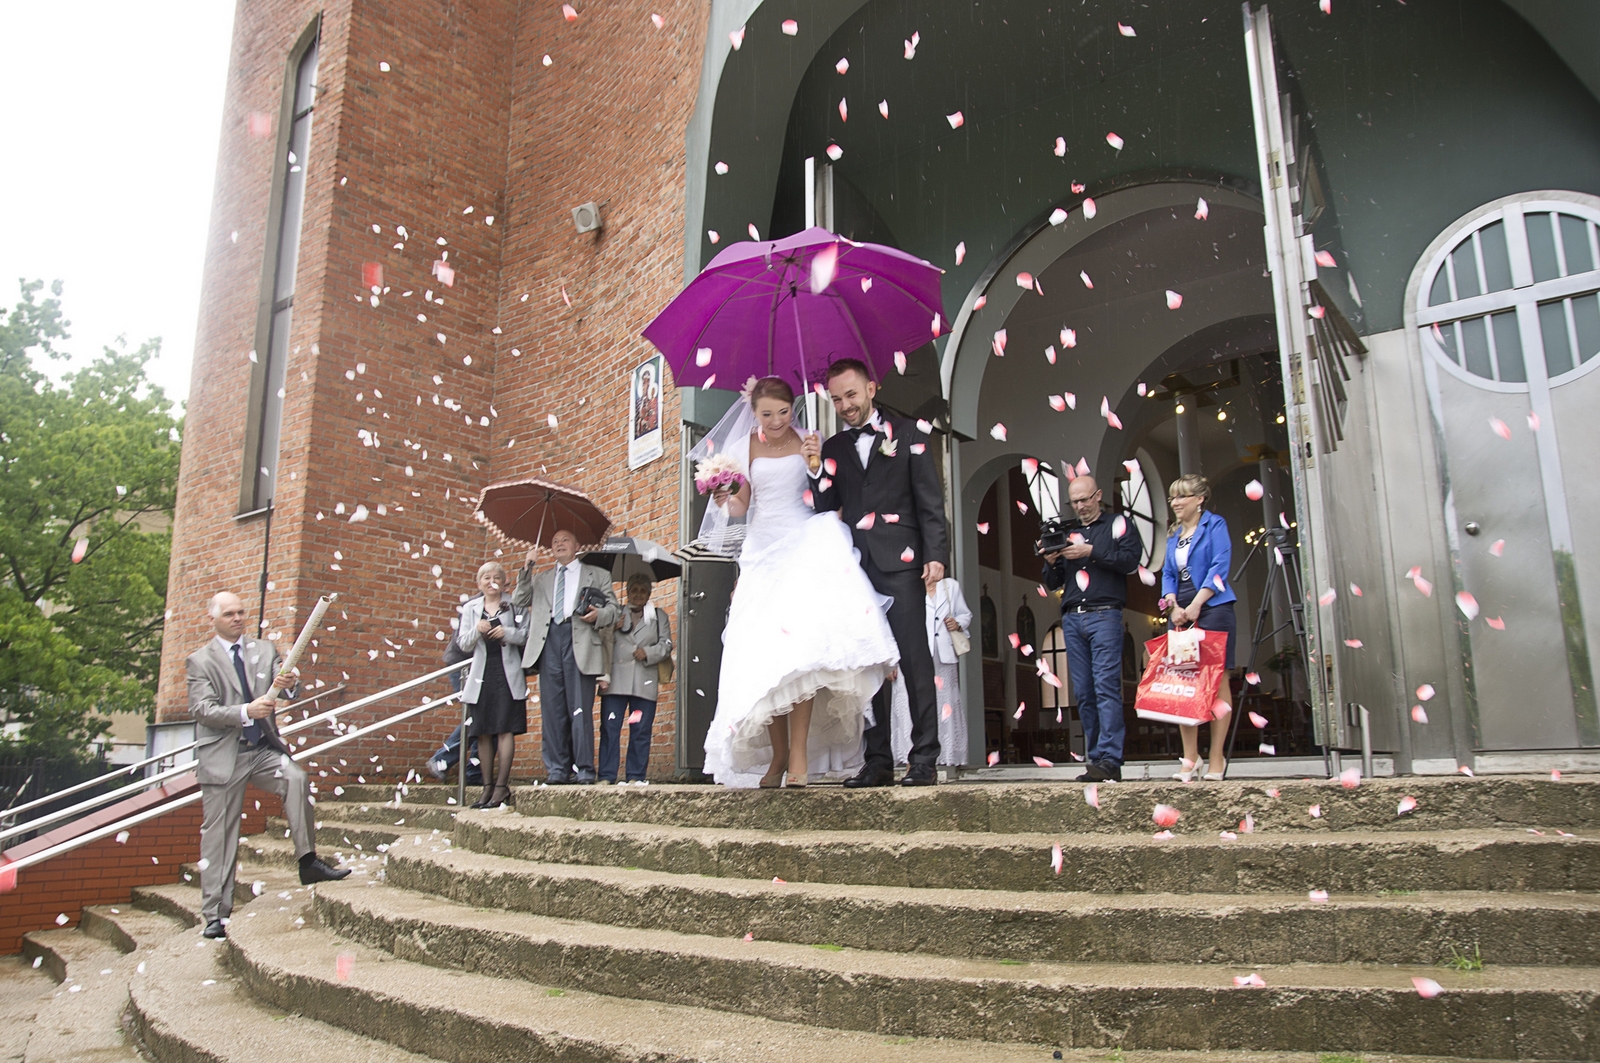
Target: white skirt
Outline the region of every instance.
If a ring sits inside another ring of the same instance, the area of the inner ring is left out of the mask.
[[[722,785],[754,788],[770,766],[772,751],[767,726],[809,697],[815,699],[807,743],[811,780],[847,777],[863,764],[863,729],[871,721],[871,700],[898,661],[898,650],[885,616],[886,602],[863,573],[848,530],[833,513],[808,517],[783,539],[757,554],[744,553],[725,631],[717,710],[707,735],[705,771]]]

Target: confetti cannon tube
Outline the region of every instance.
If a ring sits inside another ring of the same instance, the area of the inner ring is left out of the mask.
[[[338,595],[321,596],[286,657],[278,674],[287,674],[293,672],[301,656],[313,636],[320,626],[325,614]]]

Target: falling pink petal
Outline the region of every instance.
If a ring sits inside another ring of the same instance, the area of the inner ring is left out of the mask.
[[[1068,349],[1075,348],[1077,344],[1076,333],[1074,329],[1068,328],[1063,328],[1058,336],[1063,347]]]
[[[1551,782],[1560,782],[1562,779],[1561,771],[1558,769],[1552,769],[1551,774]]]
[[[1507,440],[1511,439],[1511,431],[1508,425],[1502,420],[1496,417],[1491,417],[1487,420],[1492,431],[1503,439]]]
[[[1253,672],[1247,672],[1245,677],[1248,684],[1251,685],[1260,685],[1260,677],[1259,673],[1251,671]]]
[[[1432,582],[1419,575],[1413,578],[1414,587],[1425,597],[1431,597],[1433,587]]]
[[[1322,814],[1322,809],[1320,804],[1310,806],[1309,813],[1312,818],[1321,818]]]
[[[1054,762],[1038,756],[1032,758],[1036,766],[1043,768],[1050,768],[1055,766]]]
[[[1180,810],[1165,804],[1157,804],[1154,808],[1152,818],[1157,825],[1164,828],[1169,828],[1175,825],[1181,817]]]
[[[71,555],[71,560],[73,564],[81,563],[86,555],[89,545],[89,541],[88,537],[80,537],[76,542]]]
[[[1060,844],[1053,844],[1051,854],[1051,866],[1055,874],[1060,875],[1063,864],[1063,853]],[[1044,761],[1042,766],[1052,766],[1049,761]],[[1036,762],[1042,758],[1035,758]]]
[[[1062,688],[1061,680],[1055,674],[1046,672],[1042,677],[1046,683],[1054,688],[1058,689]]]
[[[1112,529],[1114,538],[1121,538],[1126,534],[1127,528],[1127,523],[1126,519],[1123,515],[1119,514],[1113,518],[1112,525]]]
[[[900,561],[907,563],[914,561],[915,555],[914,548],[908,547],[900,555]]]
[[[1137,394],[1141,397],[1146,397],[1149,391],[1147,384],[1140,380],[1137,384]]]
[[[1025,475],[1031,478],[1037,474],[1039,466],[1039,460],[1032,458],[1023,458],[1020,464]]]
[[[1468,777],[1474,777],[1473,769],[1465,765],[1458,766],[1458,773],[1462,774]]]
[[[1172,290],[1166,290],[1166,304],[1169,310],[1176,310],[1181,307],[1183,300],[1182,295]]]
[[[1530,412],[1527,416],[1527,421],[1530,431],[1537,433],[1540,428],[1541,421],[1537,412]]]
[[[1124,146],[1124,139],[1115,132],[1108,132],[1105,138],[1107,143],[1116,150],[1120,152]]]
[[[336,955],[336,977],[341,981],[349,981],[352,974],[355,958],[352,953],[344,952]]]
[[[1251,723],[1259,729],[1263,729],[1267,727],[1269,722],[1265,717],[1253,711],[1249,711],[1248,716]]]
[[[860,288],[863,293],[870,292],[874,280],[870,277],[865,276],[860,279]]]
[[[1086,288],[1093,289],[1094,285],[1086,271],[1080,271],[1080,279]]]
[[[1138,569],[1138,575],[1141,582],[1147,586],[1154,586],[1158,580],[1153,572],[1141,565]]]
[[[708,390],[714,387],[717,374],[711,373],[701,385],[702,390]],[[551,417],[553,427],[554,418],[553,414]]]
[[[848,107],[846,98],[841,98],[838,105],[838,110],[842,121],[848,121]]]
[[[1248,498],[1253,501],[1260,501],[1264,496],[1264,487],[1259,480],[1252,479],[1245,487],[1245,492]]]
[[[1417,806],[1417,802],[1415,798],[1411,796],[1403,796],[1399,802],[1397,808],[1397,815],[1404,815],[1414,810]]]
[[[915,57],[916,49],[920,39],[919,34],[914,33],[911,39],[904,41],[904,49],[903,56],[905,60],[910,60]]]
[[[1222,840],[1229,841],[1237,840],[1238,835],[1236,833],[1228,831],[1223,831],[1218,835]]]
[[[837,162],[842,158],[843,152],[842,148],[835,143],[830,143],[826,149],[825,152],[831,160]]]
[[[744,936],[742,940],[746,943],[751,943],[755,940],[752,932],[747,932]]]
[[[745,27],[741,26],[737,31],[731,31],[728,35],[733,48],[736,52],[740,49],[745,35]]]
[[[953,709],[950,703],[944,703],[941,709],[940,720],[947,720],[952,716]]]
[[[1431,999],[1438,996],[1442,991],[1441,985],[1433,979],[1417,976],[1410,979],[1418,995],[1425,999]],[[1329,0],[1323,0],[1325,5]]]
[[[1357,597],[1362,597],[1363,593],[1360,587],[1352,581],[1348,586],[1348,587],[1352,594]]]
[[[1115,412],[1107,412],[1106,417],[1108,425],[1112,428],[1120,430],[1124,427],[1118,416]]]
[[[1040,597],[1049,597],[1048,593],[1042,585],[1036,585],[1036,591]]]
[[[1326,268],[1337,268],[1337,264],[1333,255],[1329,252],[1325,250],[1320,250],[1315,253],[1314,258],[1317,265]]]
[[[1085,458],[1081,457],[1075,466],[1075,471],[1080,476],[1085,476],[1090,475],[1091,469]],[[1073,405],[1070,399],[1070,393],[1068,393],[1069,397],[1069,405]]]
[[[985,535],[989,534],[990,526],[989,522],[981,522],[976,525],[976,527],[979,533]]]
[[[562,4],[562,13],[565,19],[570,22],[574,22],[579,18],[578,13],[571,4]]]
[[[1194,217],[1198,220],[1205,220],[1208,218],[1209,208],[1207,201],[1203,198],[1199,198],[1197,202],[1197,206]]]
[[[666,20],[660,14],[652,13],[650,17],[651,21],[657,30],[665,29]]]
[[[847,58],[842,58],[835,64],[835,68],[838,74],[843,75],[847,73],[850,65]]]
[[[720,243],[720,234],[714,230],[708,230],[708,239],[714,245]]]
[[[1053,149],[1054,154],[1058,157],[1064,157],[1067,150],[1067,146],[1064,137],[1057,137]]]
[[[877,512],[868,512],[855,523],[855,527],[862,530],[867,530],[872,528],[876,521]]]
[[[1364,645],[1361,639],[1345,639],[1343,641],[1345,646],[1349,648],[1356,649],[1363,648]]]
[[[700,348],[696,350],[695,363],[697,367],[704,367],[709,364],[712,358],[713,352],[711,348]]]
[[[1093,198],[1084,198],[1082,205],[1084,215],[1086,219],[1093,219],[1097,213],[1097,206]]]
[[[837,474],[837,466],[835,460],[831,458],[827,458],[823,460],[823,466],[828,476],[833,476]]]
[[[727,163],[723,161],[718,161],[713,168],[718,175],[726,175],[730,169]]]
[[[1058,412],[1064,412],[1066,408],[1066,402],[1061,396],[1053,394],[1048,397],[1049,405]]]
[[[901,351],[895,351],[893,359],[896,370],[899,375],[904,375],[906,371],[907,361],[905,354]]]
[[[781,24],[781,30],[783,34],[790,36],[795,36],[798,32],[798,24],[796,20],[792,19],[786,19]]]
[[[1087,590],[1090,580],[1089,576],[1086,570],[1080,569],[1075,573],[1075,581],[1080,591],[1083,592]]]
[[[880,101],[878,108],[879,113],[884,119],[888,119],[889,115],[889,106],[888,101],[885,99]]]
[[[956,247],[955,252],[955,261],[958,266],[963,263],[966,251],[966,247],[964,241],[960,241]]]
[[[1325,607],[1332,604],[1337,598],[1337,591],[1330,587],[1326,589],[1324,593],[1318,599],[1320,605]]]
[[[1485,620],[1489,627],[1496,630],[1505,630],[1505,623],[1501,617],[1490,617]]]
[[[831,285],[837,273],[838,244],[828,244],[813,256],[810,266],[810,290],[813,295],[819,295]]]
[[[751,240],[756,241],[760,239],[758,230],[754,223],[748,223],[747,230]]]
[[[1504,539],[1498,539],[1487,550],[1492,556],[1499,557],[1503,556],[1505,541]]]
[[[1022,644],[1020,634],[1013,632],[1008,634],[1008,639],[1013,649],[1019,649]]]
[[[1007,330],[1003,328],[996,331],[993,335],[991,346],[992,352],[998,357],[1004,357],[1008,336]]]
[[[1426,725],[1429,721],[1428,716],[1422,705],[1419,704],[1412,707],[1410,712],[1411,718],[1417,723]]]
[[[1236,987],[1245,988],[1245,987],[1258,988],[1265,987],[1265,982],[1258,973],[1253,972],[1245,976],[1233,976],[1233,983]]]
[[[1319,0],[1319,9],[1325,14],[1331,14],[1331,0]]]
[[[1341,772],[1338,778],[1341,786],[1346,789],[1356,789],[1361,784],[1361,772],[1359,768],[1349,768]]]
[[[1090,783],[1085,787],[1084,798],[1088,805],[1097,809],[1100,807],[1098,784]]]
[[[1005,441],[1007,438],[1007,431],[1003,423],[997,423],[991,428],[990,433],[993,438],[1000,441]]]
[[[776,876],[772,880],[773,884],[787,884],[786,880]]]
[[[994,766],[998,764],[1000,757],[999,751],[992,751],[987,756],[986,761],[989,766]]]
[[[1456,603],[1461,612],[1469,621],[1475,619],[1479,612],[1479,606],[1474,596],[1470,592],[1462,591],[1455,596]]]
[[[1271,798],[1276,799],[1280,797],[1280,791],[1274,787],[1266,790],[1267,796]]]
[[[1255,826],[1255,822],[1252,815],[1247,813],[1246,817],[1240,821],[1238,829],[1240,833],[1254,833]]]
[[[1221,574],[1215,574],[1212,579],[1212,583],[1219,593],[1226,592],[1226,586]]]
[[[1322,320],[1326,313],[1325,308],[1319,305],[1313,305],[1307,308],[1309,316],[1318,320]]]
[[[1325,890],[1312,890],[1308,892],[1308,898],[1314,902],[1325,903],[1329,900],[1329,893]]]
[[[1016,274],[1015,281],[1018,287],[1026,289],[1032,288],[1034,281],[1033,274],[1023,271]]]
[[[1134,28],[1118,21],[1117,25],[1119,33],[1125,37],[1135,37],[1136,35]]]
[[[1275,745],[1263,742],[1258,745],[1259,753],[1265,756],[1275,756],[1276,752]]]
[[[1014,719],[1020,720],[1026,709],[1026,704],[1021,702],[1013,715]]]
[[[960,128],[964,123],[964,115],[960,110],[946,116],[951,128],[954,129]]]

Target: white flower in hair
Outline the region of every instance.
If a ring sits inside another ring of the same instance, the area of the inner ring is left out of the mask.
[[[753,390],[759,379],[754,375],[750,375],[740,390],[740,395],[743,400],[747,404],[751,402]]]

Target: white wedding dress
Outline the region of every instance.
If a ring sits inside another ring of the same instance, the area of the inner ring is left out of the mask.
[[[871,712],[870,702],[900,657],[884,613],[884,602],[860,567],[849,532],[833,512],[815,514],[803,497],[808,485],[806,460],[799,454],[776,458],[757,457],[748,463],[753,498],[746,520],[739,575],[725,631],[717,710],[706,738],[705,772],[729,787],[755,787],[770,765],[772,750],[767,725],[807,697],[815,696],[808,745],[810,779],[842,778],[855,773],[863,763],[863,731]]]

